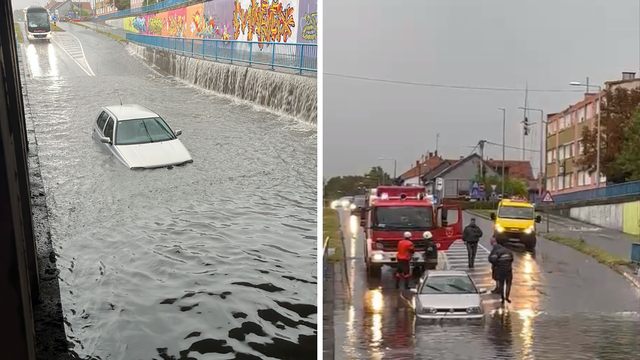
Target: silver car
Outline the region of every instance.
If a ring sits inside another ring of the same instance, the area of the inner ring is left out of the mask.
[[[115,105],[101,108],[99,113],[93,124],[92,138],[98,141],[103,149],[112,155],[119,162],[131,169],[144,169],[165,167],[193,162],[191,155],[177,137],[183,132],[179,130],[173,131],[158,114],[140,105]]]
[[[471,277],[465,271],[458,271],[447,270],[443,271],[426,271],[416,288],[410,289],[414,294],[414,300],[412,304],[417,318],[424,320],[458,319],[469,320],[483,320],[485,312],[480,295],[486,293],[486,290],[477,288]]]

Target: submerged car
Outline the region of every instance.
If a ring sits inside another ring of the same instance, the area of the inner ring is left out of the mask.
[[[181,165],[193,162],[192,156],[177,137],[182,134],[181,130],[173,131],[165,121],[156,113],[140,105],[115,105],[101,108],[99,113],[93,124],[92,138],[98,141],[103,149],[109,153],[119,162],[131,169],[147,169]]]
[[[482,303],[481,294],[486,293],[486,290],[477,288],[471,277],[464,271],[444,270],[446,271],[428,271],[424,273],[417,287],[410,290],[414,293],[413,307],[416,317],[421,320],[439,320],[450,319],[473,320],[483,320],[485,312]]]

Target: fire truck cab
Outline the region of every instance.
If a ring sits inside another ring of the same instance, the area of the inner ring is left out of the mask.
[[[415,253],[413,259],[414,267],[423,270],[436,268],[438,261],[437,252],[447,250],[454,241],[462,238],[462,212],[460,206],[454,205],[438,205],[424,187],[412,186],[381,186],[370,191],[367,203],[361,214],[361,225],[365,232],[364,251],[365,261],[368,275],[378,277],[383,266],[396,267],[397,263],[397,245],[407,231],[412,234],[411,240],[414,244]],[[424,231],[430,231],[433,236],[432,241],[426,241],[423,236]],[[452,218],[452,212],[457,214],[455,223],[450,223],[447,218]]]

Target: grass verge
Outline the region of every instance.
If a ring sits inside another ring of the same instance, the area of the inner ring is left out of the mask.
[[[553,241],[572,248],[578,251],[590,256],[599,262],[617,271],[617,266],[626,266],[630,265],[630,260],[621,258],[611,254],[599,248],[587,244],[584,240],[569,238],[553,234],[545,234],[543,237],[551,241]]]
[[[14,22],[14,27],[17,38],[18,43],[23,43],[24,40],[21,31],[21,27],[18,22]]]
[[[64,32],[65,30],[61,28],[56,25],[54,26],[52,26],[52,31]]]
[[[117,41],[122,42],[126,42],[126,39],[123,38],[113,34],[97,29],[88,26],[77,22],[69,22],[74,25],[83,27],[96,32],[107,36]]]
[[[328,259],[331,261],[337,261],[341,259],[343,251],[342,247],[342,243],[339,214],[336,210],[332,210],[331,208],[325,207],[323,210],[323,236],[322,241],[324,246],[324,240],[329,236],[328,248],[335,248],[335,253]]]
[[[468,212],[483,218],[490,219],[490,214],[493,212],[495,212],[495,210],[481,209],[467,209]]]

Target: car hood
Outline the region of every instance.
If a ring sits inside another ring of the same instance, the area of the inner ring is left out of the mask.
[[[502,227],[507,228],[525,229],[529,227],[534,224],[534,220],[532,219],[515,219],[503,218],[499,218],[497,222],[497,224],[501,225]]]
[[[125,145],[116,145],[116,149],[129,165],[132,168],[140,167],[143,168],[153,168],[181,164],[187,161],[192,160],[191,156],[179,139],[167,141],[143,144]]]
[[[474,306],[480,306],[481,302],[480,294],[442,294],[438,295],[426,294],[418,295],[418,300],[423,307],[444,308],[466,308]]]

